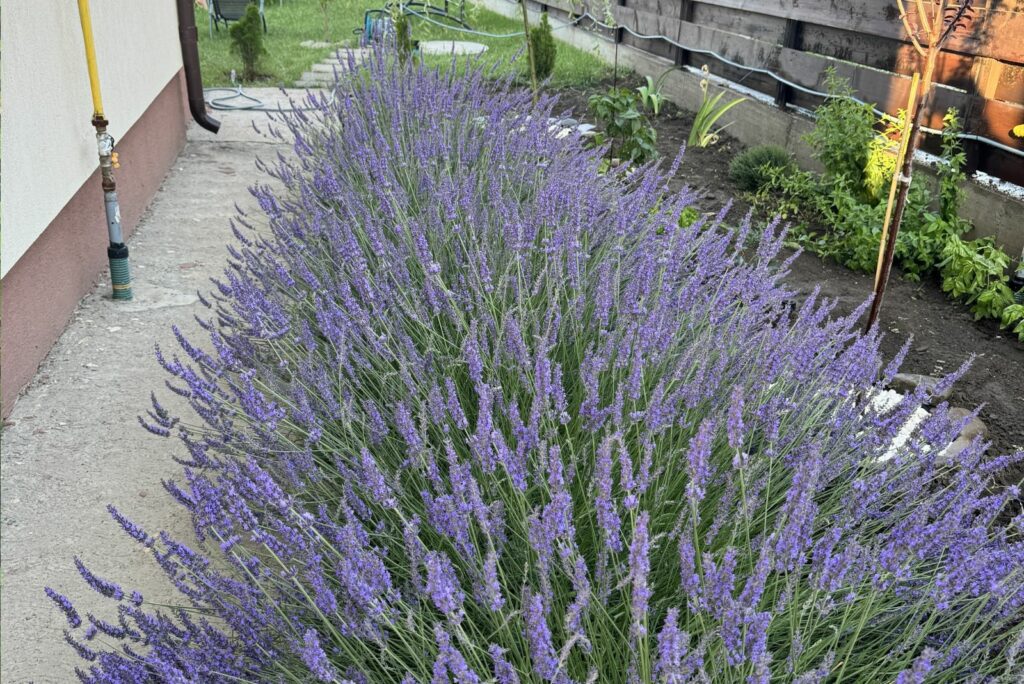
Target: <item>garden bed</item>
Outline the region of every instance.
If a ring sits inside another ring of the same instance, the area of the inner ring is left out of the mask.
[[[932,279],[912,283],[901,278],[894,267],[881,313],[881,327],[888,332],[881,346],[887,358],[895,354],[910,335],[915,340],[903,366],[904,372],[938,376],[955,370],[974,354],[971,370],[955,384],[949,403],[971,409],[982,405],[981,415],[996,453],[1007,453],[1024,446],[1024,346],[991,320],[975,321],[966,306],[950,300]],[[746,147],[725,134],[718,144],[707,148],[692,148],[686,152],[675,180],[675,189],[688,184],[702,191],[701,209],[716,213],[729,199],[734,199],[732,215],[737,222],[750,208],[729,178],[729,163]],[[838,299],[840,312],[851,312],[871,294],[872,278],[806,252],[793,263],[787,282],[800,293],[809,293],[819,286],[823,296]],[[670,161],[687,140],[694,114],[667,102],[660,116],[651,120],[657,132],[657,148],[662,158]],[[587,97],[612,85],[610,79],[597,89],[568,88],[559,90],[561,109],[570,108],[582,120],[587,118]],[[631,76],[618,85],[639,86],[640,81]]]

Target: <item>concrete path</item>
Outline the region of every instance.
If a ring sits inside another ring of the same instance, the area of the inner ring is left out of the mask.
[[[356,64],[362,62],[370,53],[369,49],[363,48],[341,48],[321,62],[311,66],[309,71],[303,73],[295,85],[300,88],[330,88],[335,81],[337,72],[347,65],[350,52]]]
[[[192,315],[207,311],[197,304],[196,290],[209,290],[209,277],[219,275],[226,259],[224,244],[231,239],[228,223],[236,201],[244,208],[256,207],[246,188],[256,181],[266,181],[253,166],[257,155],[270,159],[283,149],[279,142],[255,134],[250,121],[266,119],[264,113],[214,112],[224,125],[217,137],[191,125],[185,147],[130,241],[135,300],[118,304],[109,299],[109,274],[83,299],[68,326],[13,409],[3,433],[0,454],[0,682],[75,682],[74,667],[84,664],[63,641],[64,617],[42,592],[46,585],[72,597],[83,619],[90,610],[107,619],[115,615],[111,602],[92,592],[79,577],[72,559],[78,554],[95,573],[120,583],[128,591],[138,588],[153,603],[182,603],[148,553],[126,535],[104,510],[109,502],[152,533],[163,528],[183,539],[194,539],[188,515],[163,490],[160,479],[177,478],[181,468],[170,457],[184,454],[179,440],[154,437],[140,427],[135,417],[146,409],[152,389],[169,408],[180,408],[163,384],[166,375],[153,358],[154,343],[169,351],[177,346],[169,327],[175,323],[196,341],[205,340]],[[248,92],[267,102],[285,101],[278,90],[254,89]]]

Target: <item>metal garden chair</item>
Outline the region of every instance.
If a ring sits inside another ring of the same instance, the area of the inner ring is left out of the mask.
[[[244,16],[247,6],[258,1],[258,8],[264,32],[267,33],[267,24],[264,12],[264,0],[209,0],[208,5],[210,25],[210,35],[212,39],[215,29],[219,32],[219,27],[222,22],[226,28],[230,21],[237,21]]]

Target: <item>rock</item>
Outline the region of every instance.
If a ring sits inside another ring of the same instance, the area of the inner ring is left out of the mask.
[[[485,45],[470,41],[450,41],[432,40],[430,41],[420,41],[419,45],[420,53],[424,55],[474,55],[483,53],[489,48]]]
[[[985,438],[988,431],[987,427],[983,421],[972,413],[974,412],[963,408],[955,407],[949,409],[948,414],[951,420],[961,422],[966,419],[970,418],[966,425],[962,428],[958,438],[965,438],[969,440],[976,437]]]
[[[580,124],[576,119],[569,117],[561,119],[557,122],[559,126],[570,128],[578,126]]]
[[[968,422],[964,426],[955,440],[940,453],[939,460],[946,462],[956,461],[958,456],[976,439],[984,439],[987,435],[987,427],[973,412],[963,408],[955,407],[948,410],[950,420],[961,422],[969,418]]]
[[[903,426],[902,426],[886,451],[879,459],[880,463],[891,460],[907,443],[915,431],[928,417],[929,413],[918,406]],[[883,414],[897,406],[902,401],[903,396],[897,392],[890,390],[882,390],[870,396],[871,409]]]
[[[914,392],[919,387],[923,387],[929,394],[929,398],[926,399],[925,403],[931,405],[948,399],[952,388],[948,388],[939,395],[934,395],[934,390],[940,381],[940,379],[935,377],[921,374],[911,373],[898,373],[890,383],[890,388],[898,392],[909,394]]]

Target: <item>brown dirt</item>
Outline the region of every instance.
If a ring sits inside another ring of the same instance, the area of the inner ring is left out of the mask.
[[[914,344],[903,365],[903,371],[937,376],[953,371],[974,355],[973,365],[953,389],[950,405],[971,408],[982,406],[980,416],[989,429],[988,437],[995,453],[1008,453],[1024,449],[1024,346],[991,321],[975,321],[966,307],[947,298],[934,280],[915,283],[903,280],[895,270],[889,283],[879,321],[886,334],[882,344],[883,353],[891,358],[911,336]],[[687,150],[678,173],[676,187],[690,186],[703,192],[698,208],[707,211],[717,211],[727,201],[734,200],[733,216],[739,218],[750,208],[728,178],[729,161],[746,148],[734,139],[724,134],[716,146]],[[850,312],[871,294],[872,277],[804,252],[794,263],[786,282],[799,293],[808,294],[818,285],[823,296],[836,299],[839,313]],[[658,149],[662,156],[671,160],[686,141],[694,115],[667,103],[654,123],[658,136]],[[560,108],[570,108],[580,120],[587,120],[586,99],[594,90],[567,89],[560,92]],[[1022,480],[1024,466],[1009,474],[1012,480]]]

